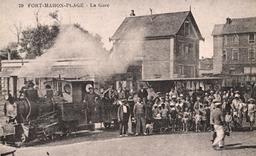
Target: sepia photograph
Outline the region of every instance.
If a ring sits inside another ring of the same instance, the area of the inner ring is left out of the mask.
[[[0,5],[0,156],[145,156],[167,156],[171,155],[180,156],[256,156],[256,10],[256,0],[93,0],[1,0]]]

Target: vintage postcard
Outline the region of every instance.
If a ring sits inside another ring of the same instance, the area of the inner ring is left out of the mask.
[[[255,155],[256,151],[255,127],[256,95],[256,0],[94,0],[1,0],[0,7],[0,155],[14,154],[20,156],[100,155],[175,155],[179,156],[194,155],[214,156],[219,155]]]

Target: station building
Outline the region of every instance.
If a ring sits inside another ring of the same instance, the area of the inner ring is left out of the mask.
[[[116,88],[125,87],[130,90],[136,90],[141,80],[146,81],[179,80],[186,81],[186,79],[192,80],[191,81],[189,88],[194,86],[193,81],[199,79],[199,42],[204,40],[193,16],[191,11],[187,11],[183,12],[178,12],[158,14],[153,14],[141,16],[136,16],[133,11],[130,17],[126,17],[114,34],[110,39],[113,43],[113,47],[110,52],[109,57],[118,57],[121,63],[125,63],[125,70],[117,72],[105,79],[99,79],[96,71],[98,62],[94,60],[90,60],[82,58],[77,58],[57,59],[48,73],[44,75],[38,75],[34,80],[35,85],[39,88],[45,87],[46,82],[53,79],[71,79],[88,80],[96,82],[96,85],[102,82],[110,81],[114,82]],[[10,91],[13,95],[18,96],[19,90],[26,81],[26,76],[22,76],[22,74],[16,72],[24,65],[31,63],[32,60],[6,60],[1,62],[2,63],[0,75],[2,79],[1,84],[2,95],[3,95]],[[90,70],[83,70],[86,65]],[[14,85],[18,85],[17,90],[15,89]],[[96,87],[99,88],[100,84]]]

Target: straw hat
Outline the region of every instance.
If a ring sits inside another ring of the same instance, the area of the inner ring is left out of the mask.
[[[175,99],[177,98],[176,95],[171,95],[173,96],[170,98]]]
[[[218,106],[222,104],[222,103],[218,101],[219,102],[214,103],[215,106]]]
[[[234,94],[236,95],[234,96],[239,98],[241,96],[238,94]]]
[[[256,101],[252,98],[251,98],[247,100],[249,101],[247,102],[254,101],[252,102]]]
[[[213,103],[215,104],[216,103],[220,103],[220,101],[216,99],[213,99]]]

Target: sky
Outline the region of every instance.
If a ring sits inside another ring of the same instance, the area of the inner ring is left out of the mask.
[[[15,30],[14,24],[18,25],[21,24],[23,30],[32,27],[36,27],[35,13],[39,11],[39,22],[43,24],[50,24],[54,22],[49,16],[50,12],[58,11],[61,20],[61,24],[69,24],[78,23],[87,30],[92,33],[98,33],[102,38],[104,45],[109,50],[113,44],[108,40],[115,32],[126,17],[130,16],[131,10],[135,10],[136,16],[145,15],[150,15],[149,7],[153,10],[153,14],[186,11],[191,10],[201,33],[205,40],[200,42],[200,57],[212,57],[213,53],[213,38],[211,35],[215,24],[224,24],[227,17],[233,18],[256,17],[256,0],[1,0],[0,7],[0,48],[5,47],[9,42],[18,40],[14,34]],[[54,7],[40,7],[40,2],[44,6],[46,4],[50,5],[57,4]],[[57,7],[63,4],[66,7]],[[72,5],[77,5],[76,7],[69,7]],[[79,7],[78,4],[83,5],[83,7]]]

